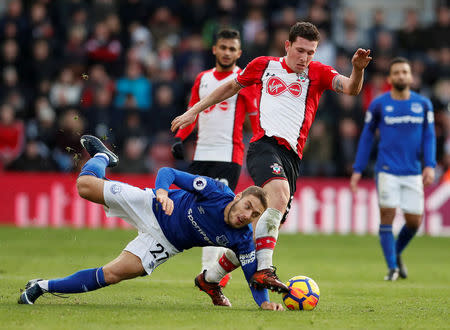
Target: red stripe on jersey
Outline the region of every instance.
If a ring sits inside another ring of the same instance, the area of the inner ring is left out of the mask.
[[[243,136],[242,128],[245,118],[245,102],[244,97],[240,92],[237,96],[236,106],[234,119],[233,136],[233,141],[232,162],[242,165],[243,161],[244,151],[244,146],[242,142]]]
[[[191,93],[190,100],[188,105],[188,109],[192,107],[194,105],[200,100],[199,93],[199,87],[201,83],[201,80],[204,74],[208,72],[212,71],[212,69],[210,70],[204,71],[197,75],[194,84],[191,89]],[[175,136],[176,137],[181,138],[181,140],[185,140],[192,132],[194,129],[197,122],[198,115],[196,119],[196,120],[188,126],[178,130]]]
[[[264,249],[269,249],[273,250],[275,247],[276,243],[276,239],[275,237],[267,236],[266,237],[258,238],[256,240],[256,251],[258,251]]]
[[[232,271],[238,267],[238,265],[234,265],[226,256],[224,253],[220,259],[219,258],[219,263],[222,268],[228,273]]]

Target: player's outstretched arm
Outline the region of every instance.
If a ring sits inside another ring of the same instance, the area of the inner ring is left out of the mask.
[[[285,311],[282,305],[278,303],[265,301],[265,302],[262,303],[260,307],[264,310]]]
[[[342,75],[338,75],[334,77],[332,84],[333,89],[338,93],[342,93],[352,95],[358,95],[362,88],[364,76],[364,70],[372,59],[369,55],[370,55],[370,49],[368,50],[363,49],[359,48],[353,56],[352,61],[353,68],[350,77],[347,77]]]
[[[173,133],[180,128],[182,129],[187,126],[194,122],[198,114],[203,111],[209,107],[222,101],[238,93],[242,87],[234,80],[232,80],[227,83],[222,85],[217,88],[210,94],[198,102],[192,107],[182,115],[179,116],[174,119],[171,124],[171,129]]]

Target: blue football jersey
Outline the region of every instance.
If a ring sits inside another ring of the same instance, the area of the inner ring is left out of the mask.
[[[198,246],[221,246],[235,251],[248,282],[257,268],[256,255],[251,225],[240,228],[234,228],[226,224],[224,217],[225,207],[234,200],[235,195],[230,188],[218,181],[204,176],[197,176],[170,168],[163,168],[159,170],[156,180],[154,192],[160,188],[168,190],[169,196],[174,202],[174,210],[170,216],[166,215],[162,209],[161,204],[154,200],[153,205],[153,211],[166,238],[180,251]],[[266,290],[260,291],[251,289],[257,305],[268,299]],[[173,183],[182,189],[169,190],[169,186]]]
[[[359,143],[354,166],[354,171],[359,173],[363,171],[367,164],[370,154],[376,129],[379,129],[379,143],[375,170],[398,175],[419,175],[422,170],[422,161],[424,166],[435,167],[436,163],[436,148],[433,107],[430,100],[416,93],[411,90],[410,98],[406,100],[396,100],[392,98],[390,92],[385,93],[373,100],[366,113],[365,124]]]

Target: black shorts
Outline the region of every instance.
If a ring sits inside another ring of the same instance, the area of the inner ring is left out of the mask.
[[[263,187],[265,184],[274,179],[284,179],[288,181],[291,197],[288,203],[282,222],[284,222],[289,211],[292,199],[296,189],[296,182],[299,176],[300,168],[300,159],[294,151],[288,149],[284,146],[279,144],[275,138],[264,136],[264,137],[254,142],[250,143],[246,159],[247,163],[247,168],[251,177],[256,185]]]
[[[196,174],[204,176],[207,176],[222,182],[227,185],[230,189],[234,191],[237,185],[239,178],[241,170],[241,165],[231,162],[205,161],[193,161],[188,168],[188,172],[192,174]]]

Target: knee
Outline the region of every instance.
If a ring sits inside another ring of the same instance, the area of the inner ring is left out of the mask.
[[[122,279],[120,275],[115,273],[113,270],[107,267],[103,267],[103,271],[105,282],[110,285],[113,284],[119,283]]]
[[[380,211],[380,219],[381,224],[392,224],[394,219],[396,210],[392,208],[381,208]]]
[[[79,176],[77,180],[76,185],[78,193],[80,196],[81,197],[87,199],[89,195],[91,188],[90,181],[88,176]]]
[[[287,206],[290,199],[290,194],[289,187],[285,187],[281,185],[280,185],[276,187],[272,187],[268,195],[269,199],[269,206],[270,208],[274,208],[278,210],[283,213],[286,211]]]

